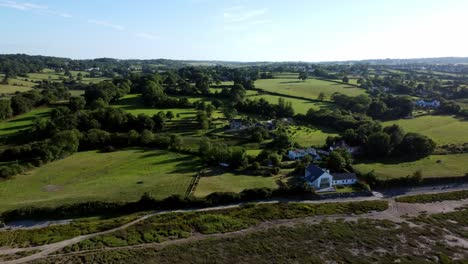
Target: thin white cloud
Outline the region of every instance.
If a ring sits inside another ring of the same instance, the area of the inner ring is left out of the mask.
[[[155,40],[158,39],[158,36],[152,34],[141,32],[136,34],[134,34],[138,37],[151,40]]]
[[[250,29],[251,27],[264,24],[269,24],[273,22],[273,21],[264,17],[268,10],[266,8],[256,9],[250,9],[246,7],[238,5],[240,6],[234,6],[228,7],[223,10],[223,22],[224,20],[223,29],[226,31],[245,31]]]
[[[38,5],[29,3],[25,3],[13,1],[5,0],[1,0],[0,2],[0,6],[11,8],[19,10],[23,10],[42,9],[46,9],[49,7],[42,5]]]
[[[47,5],[42,5],[29,3],[25,2],[21,2],[6,0],[0,0],[0,7],[12,8],[13,9],[25,11],[33,11],[40,14],[46,14],[58,16],[65,17],[65,18],[72,17],[72,15],[66,12],[59,11],[50,9]]]
[[[87,22],[93,24],[94,24],[111,28],[117,30],[124,30],[125,28],[125,27],[120,25],[114,24],[110,22],[103,20],[92,19],[88,19]]]

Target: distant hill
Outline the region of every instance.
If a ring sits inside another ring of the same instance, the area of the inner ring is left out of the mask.
[[[17,73],[37,72],[45,68],[53,68],[51,69],[64,68],[82,70],[97,68],[103,69],[124,70],[132,68],[142,68],[146,67],[157,68],[178,68],[186,66],[215,66],[217,65],[231,67],[260,66],[274,65],[272,66],[291,65],[302,66],[314,64],[360,64],[383,65],[427,64],[468,64],[468,57],[421,58],[407,59],[386,59],[364,60],[342,61],[318,62],[295,62],[291,61],[287,62],[247,62],[225,61],[201,60],[181,60],[159,59],[145,59],[147,60],[132,59],[120,60],[122,59],[103,58],[76,60],[68,58],[64,58],[48,56],[34,56],[23,54],[4,54],[0,56],[0,73],[6,73],[10,72]]]

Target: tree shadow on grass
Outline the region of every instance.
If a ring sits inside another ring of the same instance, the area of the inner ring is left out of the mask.
[[[28,125],[21,125],[9,127],[0,129],[0,131],[9,131],[20,130],[28,128],[32,125],[30,124],[26,124]]]
[[[386,165],[401,165],[405,163],[410,163],[414,162],[428,158],[429,157],[413,157],[415,158],[407,157],[408,158],[402,157],[394,157],[396,158],[392,158],[378,159],[374,160],[361,158],[356,158],[354,163],[357,164],[371,165],[376,163],[380,163]],[[438,161],[434,161],[435,164]]]
[[[19,118],[13,119],[6,122],[9,123],[14,123],[19,122],[34,121],[34,119],[38,118],[42,118],[50,116],[48,112],[45,113],[40,113],[33,116],[31,116]]]
[[[297,81],[289,81],[279,82],[279,84],[288,84],[299,83],[303,83],[305,82],[299,80]]]
[[[186,162],[177,164],[177,165],[176,169],[169,172],[171,174],[179,174],[192,173],[196,174],[199,171],[200,167],[200,163],[198,160],[194,160],[193,157],[187,157],[191,160]]]
[[[161,161],[154,162],[153,165],[161,165],[165,164],[178,163],[177,166],[184,166],[185,163],[183,162],[189,162],[189,161],[193,162],[194,160],[195,159],[191,156],[186,156],[182,157],[179,157],[170,159],[166,159]]]

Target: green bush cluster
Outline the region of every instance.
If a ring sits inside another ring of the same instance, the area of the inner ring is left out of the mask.
[[[468,190],[461,190],[463,191],[445,192],[441,193],[425,194],[406,196],[396,198],[397,203],[398,202],[411,203],[426,203],[437,202],[447,200],[458,200],[467,199],[468,197]]]
[[[42,245],[61,241],[70,238],[82,235],[108,230],[122,225],[135,219],[140,215],[136,214],[113,218],[104,218],[104,219],[93,217],[95,218],[82,219],[76,220],[69,224],[59,225],[55,225],[44,228],[32,229],[23,229],[7,231],[0,231],[0,247],[6,246],[11,247],[25,247]]]
[[[363,214],[372,211],[382,211],[388,209],[388,203],[385,201],[365,201],[361,202],[337,203],[312,204],[296,203],[262,204],[255,205],[251,204],[236,208],[200,212],[174,213],[157,215],[127,228],[127,229],[89,239],[71,247],[64,249],[65,252],[93,249],[105,247],[114,247],[139,244],[144,243],[161,242],[168,239],[184,238],[190,236],[194,233],[210,234],[232,232],[252,227],[264,221],[271,221],[281,219],[303,218],[308,216],[342,214]]]

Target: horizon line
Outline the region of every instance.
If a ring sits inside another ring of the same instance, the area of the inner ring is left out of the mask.
[[[403,58],[399,57],[391,58],[387,57],[387,58],[358,59],[334,60],[307,61],[297,60],[270,61],[266,60],[255,60],[251,61],[237,60],[208,59],[183,59],[157,58],[125,58],[105,57],[83,58],[76,58],[60,56],[50,55],[34,54],[34,55],[26,53],[1,53],[0,56],[7,55],[18,55],[35,56],[50,57],[66,59],[75,60],[87,60],[106,59],[110,59],[122,61],[129,60],[137,60],[141,61],[152,60],[165,60],[178,61],[185,62],[183,61],[196,62],[211,62],[234,63],[327,63],[350,62],[373,61],[398,60],[409,60],[432,59],[468,59],[468,56],[448,56],[426,57],[411,57]]]

